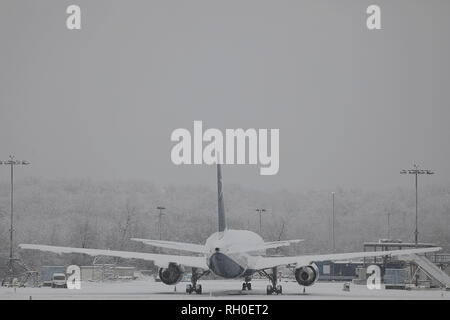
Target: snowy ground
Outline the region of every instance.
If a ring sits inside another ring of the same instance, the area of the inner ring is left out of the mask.
[[[0,287],[0,300],[11,299],[42,299],[46,300],[57,299],[177,299],[302,299],[423,299],[443,299],[450,300],[450,292],[437,289],[407,290],[369,290],[365,285],[350,285],[350,292],[342,291],[343,283],[327,283],[319,282],[312,286],[306,288],[306,293],[302,293],[303,288],[295,282],[282,282],[283,290],[283,295],[278,295],[267,296],[265,290],[268,281],[262,280],[252,280],[253,290],[249,292],[239,290],[243,282],[231,280],[201,281],[203,288],[203,295],[187,295],[185,291],[186,283],[182,282],[176,285],[176,292],[173,286],[167,286],[160,282],[140,280],[126,282],[90,283],[82,283],[81,290],[53,289],[48,287],[36,288],[12,288]]]

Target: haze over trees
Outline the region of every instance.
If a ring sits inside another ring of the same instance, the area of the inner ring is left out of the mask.
[[[17,249],[17,243],[33,243],[63,246],[156,252],[161,250],[129,240],[133,237],[155,239],[159,238],[157,205],[166,206],[162,222],[162,236],[163,240],[182,241],[202,244],[208,236],[217,230],[217,194],[215,189],[199,185],[176,185],[157,186],[141,181],[118,181],[102,182],[87,180],[51,180],[34,178],[17,181],[15,188],[15,249],[27,264],[36,268],[41,265],[68,264],[90,265],[94,258],[81,255],[58,255],[33,251],[22,251]],[[306,239],[302,243],[270,252],[276,254],[326,253],[331,251],[331,191],[296,192],[292,191],[265,192],[244,188],[238,185],[226,185],[224,193],[228,227],[235,229],[248,229],[259,233],[259,217],[255,208],[266,208],[262,221],[262,237],[267,241],[290,239]],[[335,189],[335,227],[337,251],[362,251],[363,241],[375,241],[388,236],[387,212],[390,212],[390,234],[392,239],[400,239],[406,242],[413,241],[415,206],[414,189],[404,189],[372,191]],[[444,247],[444,251],[450,251],[450,189],[450,185],[422,187],[419,196],[419,239],[424,242],[431,242]],[[0,270],[4,270],[9,252],[9,183],[1,183],[0,188],[0,256],[5,263],[1,262]],[[124,265],[135,265],[141,268],[152,268],[152,262],[115,260]],[[174,251],[162,250],[167,253]]]

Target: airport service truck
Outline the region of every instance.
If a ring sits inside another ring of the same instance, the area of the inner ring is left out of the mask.
[[[49,286],[53,287],[60,286],[63,280],[66,285],[66,267],[64,266],[43,266],[41,275],[42,283],[43,286]],[[64,279],[64,280],[62,278],[63,275]]]
[[[52,277],[52,288],[67,288],[66,274],[64,273],[54,273]]]

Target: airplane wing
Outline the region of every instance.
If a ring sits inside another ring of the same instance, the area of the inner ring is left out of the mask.
[[[353,259],[358,258],[382,256],[401,256],[419,253],[433,252],[443,250],[439,247],[433,247],[429,248],[412,249],[400,250],[385,251],[363,252],[331,254],[313,255],[309,255],[286,257],[260,257],[256,264],[256,269],[259,270],[280,266],[288,265],[301,266],[309,265],[313,262],[322,261],[330,261]]]
[[[56,254],[69,253],[79,253],[94,256],[111,256],[132,259],[139,259],[153,261],[158,267],[167,268],[170,263],[176,263],[184,266],[200,268],[207,270],[206,259],[200,256],[184,256],[174,255],[158,254],[138,252],[117,251],[111,250],[82,248],[64,247],[30,244],[21,244],[18,246],[22,249],[27,249],[44,251],[58,253]]]
[[[131,238],[130,240],[144,243],[145,244],[157,247],[186,251],[198,253],[205,253],[205,247],[202,245],[195,244],[189,243],[175,242],[171,241],[153,240],[147,239]]]

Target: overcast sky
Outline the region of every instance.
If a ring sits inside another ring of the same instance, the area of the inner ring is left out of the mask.
[[[381,188],[413,185],[412,177],[400,176],[400,169],[411,167],[414,161],[438,173],[423,180],[423,184],[450,182],[450,1],[336,1],[238,0],[216,1],[207,0],[93,1],[31,1],[1,0],[0,8],[0,158],[6,159],[10,153],[32,162],[31,166],[16,171],[18,177],[90,177],[94,179],[140,179],[161,183],[202,183],[215,185],[215,169],[207,166],[174,166],[170,159],[172,131],[178,127],[192,130],[193,120],[202,120],[205,128],[280,128],[280,170],[276,176],[260,176],[258,166],[225,166],[223,180],[258,188],[316,189],[341,187]],[[79,4],[82,10],[82,31],[70,31],[65,28],[66,9],[69,4]],[[366,27],[366,7],[374,2],[382,8],[382,31],[369,31]],[[0,181],[9,181],[8,170],[4,167],[0,172]]]

